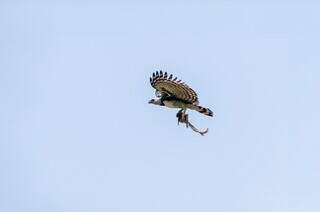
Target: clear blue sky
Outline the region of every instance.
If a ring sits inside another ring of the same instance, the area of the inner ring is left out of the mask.
[[[155,3],[140,1],[133,3],[105,1],[72,2],[68,1],[4,1],[0,5],[0,212],[70,212],[74,211],[111,212],[135,211],[140,212],[214,211],[225,212],[320,212],[320,179],[319,92],[320,88],[320,2],[316,1],[210,1],[199,3],[195,1],[159,1]],[[217,115],[212,119],[190,111],[191,120],[201,128],[210,127],[210,132],[204,138],[181,126],[177,126],[175,115],[176,110],[146,104],[155,95],[149,84],[149,76],[158,68],[172,73],[185,81],[199,93],[201,104],[211,108]]]

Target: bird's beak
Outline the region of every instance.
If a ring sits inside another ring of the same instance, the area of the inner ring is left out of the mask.
[[[147,103],[151,104],[153,101],[154,100],[151,100]]]

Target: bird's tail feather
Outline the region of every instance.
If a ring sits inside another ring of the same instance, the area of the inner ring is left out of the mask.
[[[213,117],[211,116],[213,116],[213,112],[208,108],[207,108],[200,106],[196,105],[192,105],[190,109],[196,110],[197,111],[205,115]]]

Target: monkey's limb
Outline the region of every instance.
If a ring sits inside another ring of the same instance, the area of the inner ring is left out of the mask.
[[[202,131],[199,130],[195,127],[189,122],[188,124],[191,128],[192,130],[202,135],[203,137],[207,132],[208,134],[208,128]]]

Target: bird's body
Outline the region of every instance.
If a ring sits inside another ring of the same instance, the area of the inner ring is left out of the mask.
[[[187,102],[177,98],[174,96],[162,96],[161,98],[155,101],[155,104],[157,104],[156,102],[158,101],[158,105],[163,106],[169,107],[170,108],[174,108],[187,109],[190,104],[190,103]]]
[[[183,102],[176,99],[166,99],[168,100],[163,100],[164,105],[167,107],[172,108],[176,108],[187,109],[189,105]]]
[[[184,110],[188,109],[195,110],[199,112],[209,116],[213,116],[212,112],[209,108],[205,108],[200,106],[198,106],[199,102],[196,92],[180,80],[172,79],[172,75],[168,76],[168,75],[165,71],[164,75],[162,71],[161,71],[153,74],[153,77],[150,78],[150,82],[152,86],[156,89],[156,93],[160,98],[156,100],[152,99],[149,103],[150,103],[171,108],[179,108]]]
[[[187,109],[195,110],[205,115],[209,116],[213,116],[213,112],[208,108],[203,107],[199,105],[199,101],[196,92],[180,80],[177,81],[177,78],[172,79],[173,77],[172,75],[168,76],[167,72],[163,73],[162,71],[154,73],[150,79],[150,83],[156,90],[156,95],[160,99],[153,99],[149,101],[149,103],[161,106],[165,106],[171,108],[177,108],[181,109],[177,115],[179,122],[184,122],[188,125],[188,117],[185,113]]]

